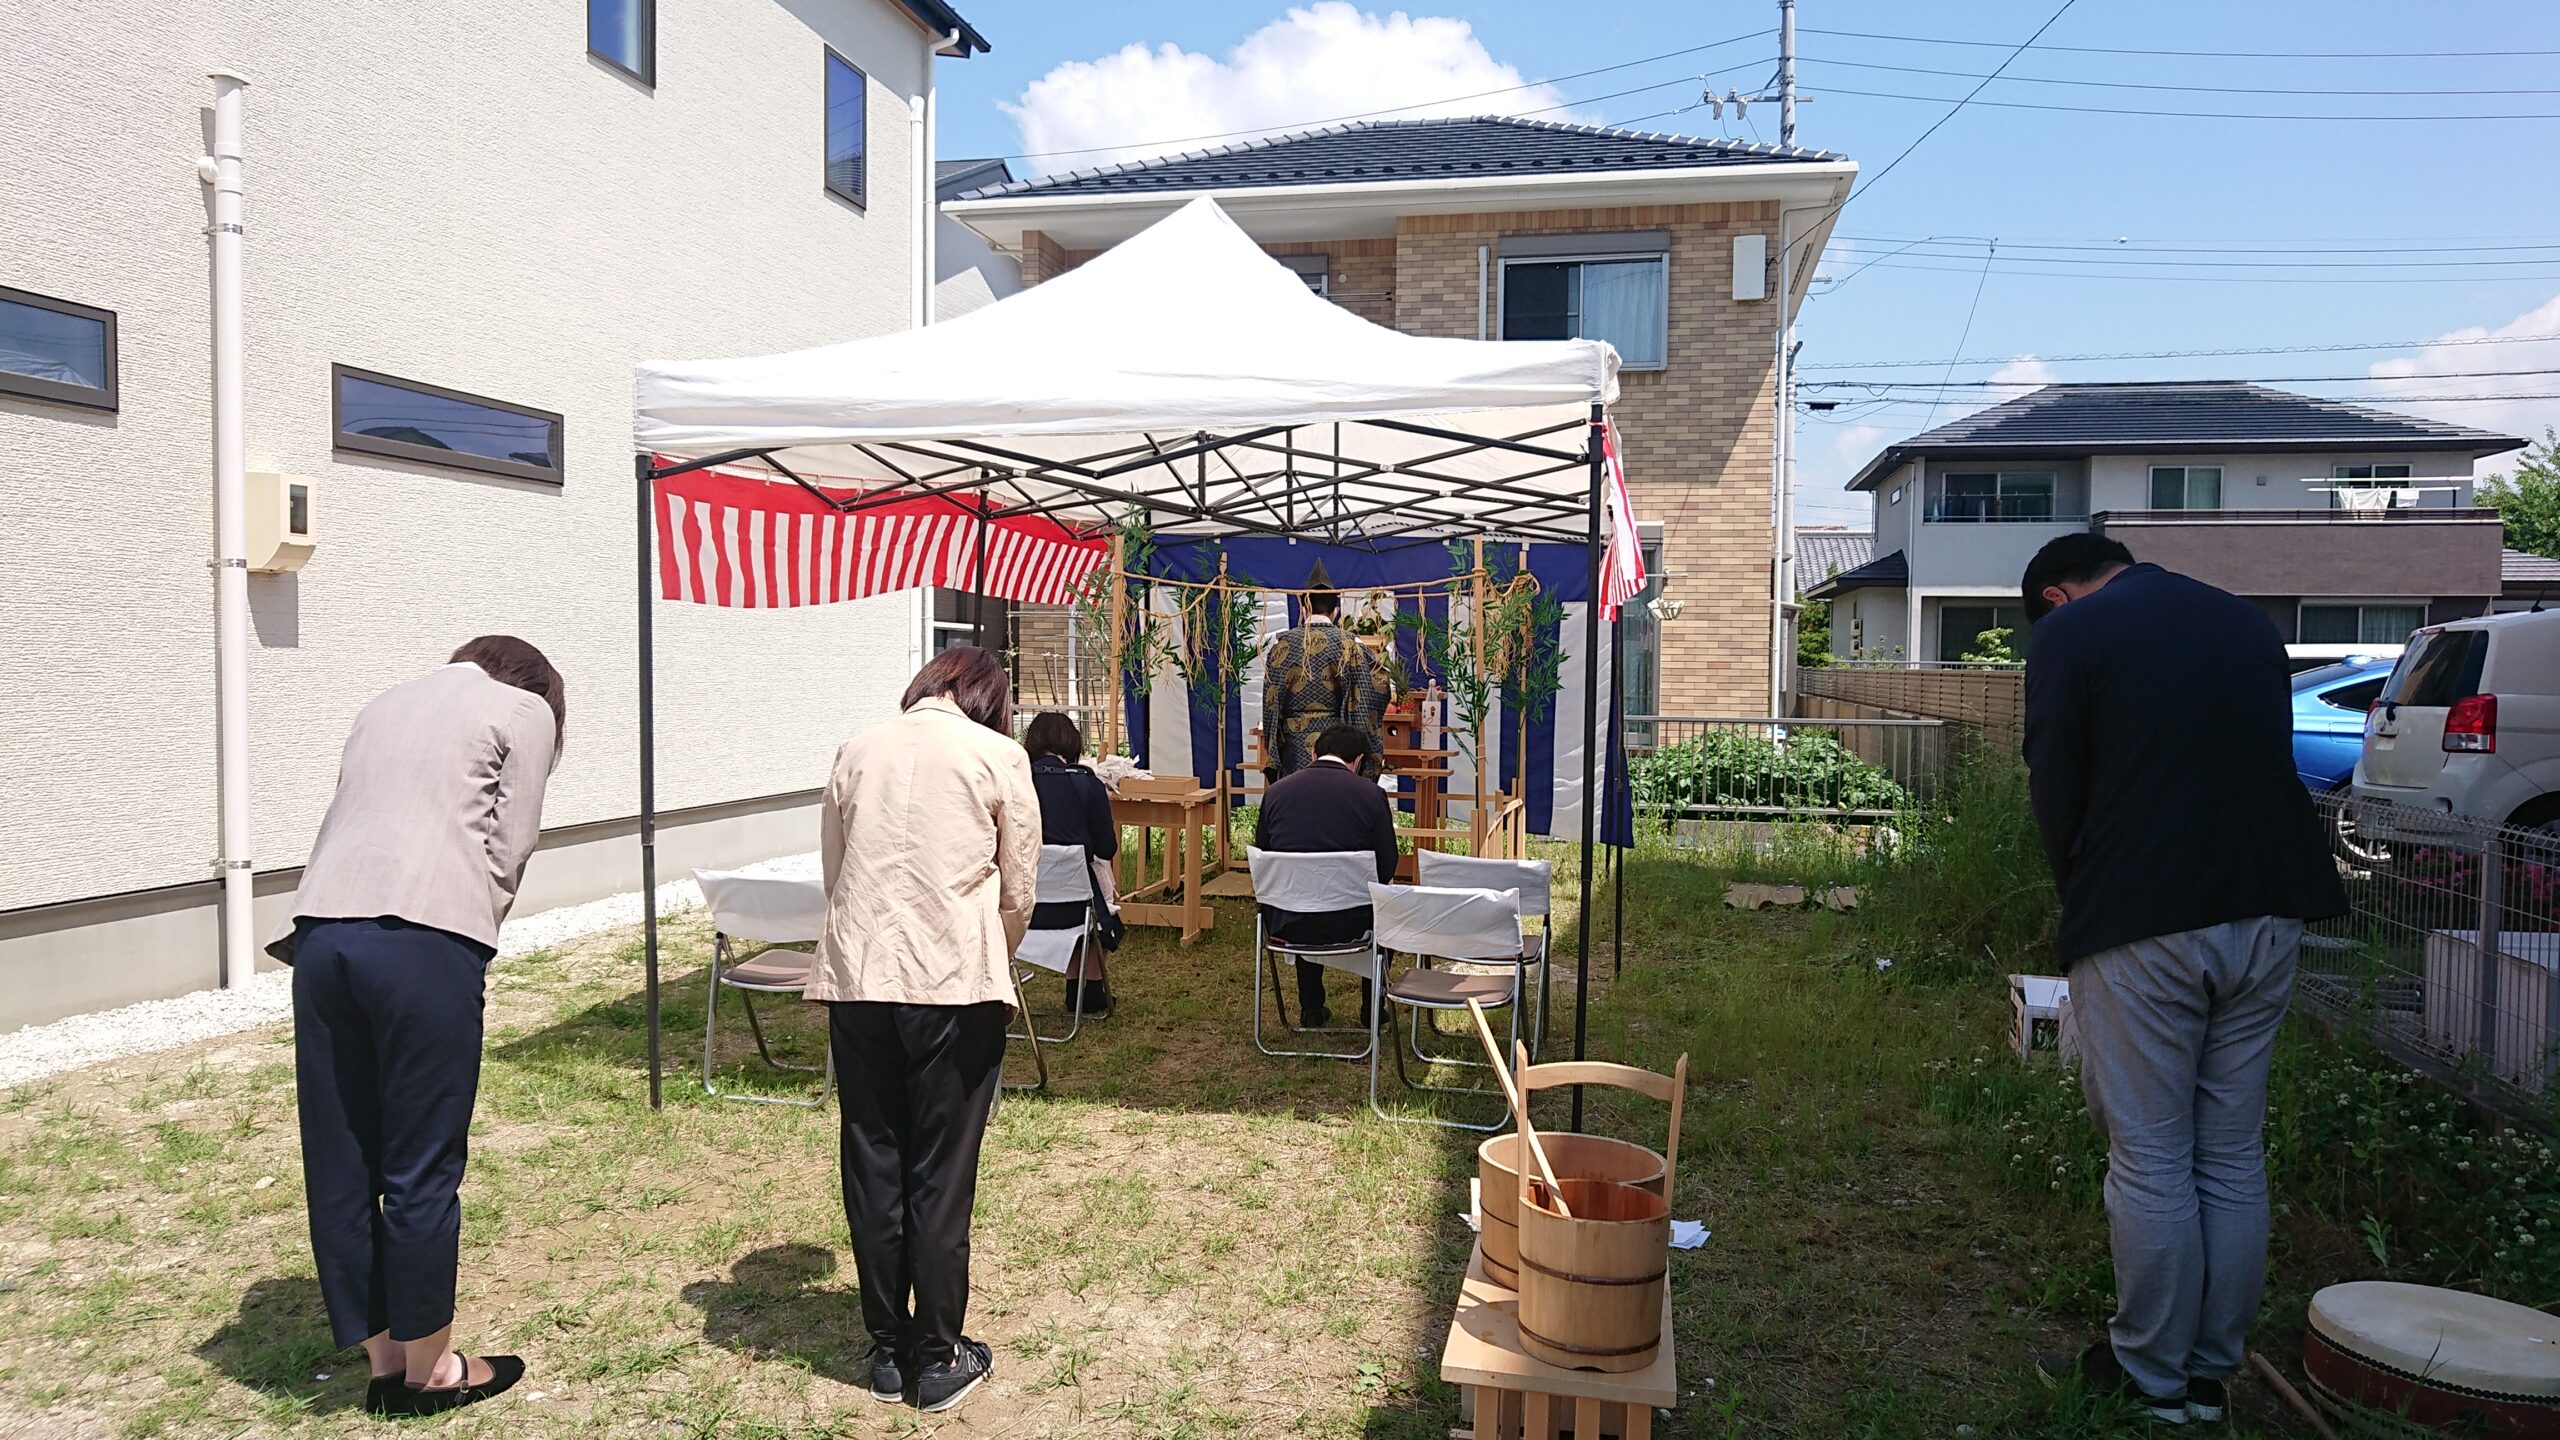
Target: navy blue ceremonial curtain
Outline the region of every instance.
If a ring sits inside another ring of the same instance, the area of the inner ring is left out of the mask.
[[[1584,682],[1595,672],[1608,691],[1601,747],[1604,834],[1631,834],[1625,784],[1616,777],[1618,696],[1604,629],[1601,655],[1581,656],[1588,591],[1588,552],[1582,545],[1486,542],[1488,568],[1505,577],[1518,565],[1525,547],[1527,569],[1565,614],[1546,637],[1563,648],[1565,688],[1523,729],[1517,695],[1501,696],[1488,735],[1496,787],[1507,788],[1527,767],[1527,821],[1531,833],[1578,836]],[[1267,590],[1302,591],[1314,562],[1321,560],[1350,614],[1365,591],[1449,580],[1458,564],[1449,547],[1436,541],[1373,549],[1262,537],[1199,539],[1159,534],[1149,566],[1153,578],[1203,582],[1215,578],[1223,554],[1230,578]],[[1123,700],[1134,755],[1156,773],[1193,773],[1204,786],[1216,783],[1218,718],[1213,689],[1186,695],[1167,692],[1185,684],[1177,671],[1158,675],[1147,697],[1125,678]],[[1232,768],[1245,762],[1247,731],[1260,720],[1259,686],[1248,685],[1227,704],[1225,763]],[[1398,656],[1419,684],[1431,680],[1415,631],[1399,629],[1395,642]],[[1400,593],[1398,604],[1446,620],[1449,600],[1445,593],[1421,597]],[[1134,604],[1145,582],[1132,576]],[[1472,543],[1461,541],[1459,554],[1472,558]],[[1293,594],[1288,621],[1298,622]]]

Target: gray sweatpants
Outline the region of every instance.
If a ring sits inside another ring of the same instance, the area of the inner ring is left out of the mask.
[[[2225,1379],[2240,1368],[2263,1289],[2270,1216],[2261,1131],[2275,1038],[2290,997],[2303,926],[2299,921],[2262,917],[2138,941],[2081,959],[2070,968],[2070,1007],[2086,1101],[2110,1147],[2104,1192],[2119,1296],[2109,1333],[2116,1356],[2146,1394],[2180,1395],[2190,1379]]]

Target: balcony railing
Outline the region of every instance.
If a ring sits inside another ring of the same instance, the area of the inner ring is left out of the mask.
[[[2414,507],[2391,509],[2347,509],[2121,510],[2100,511],[2090,518],[2093,528],[2102,530],[2110,525],[2259,524],[2402,524],[2425,525],[2499,524],[2498,511],[2487,507]]]
[[[2044,524],[2085,525],[2092,517],[2086,512],[2054,512],[2048,507],[2036,508],[2012,503],[2008,505],[1933,506],[1924,511],[1923,520],[1928,523],[1977,524]]]

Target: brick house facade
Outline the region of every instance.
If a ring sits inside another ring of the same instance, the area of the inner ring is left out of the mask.
[[[1271,174],[1295,174],[1275,157],[1326,137],[1430,142],[1408,169],[1455,163],[1482,127],[1541,135],[1631,137],[1513,121],[1459,121],[1360,126],[1244,147],[1218,175],[1193,176],[1195,156],[1001,187],[956,201],[951,212],[1020,258],[1025,284],[1036,284],[1081,264],[1136,227],[1130,220],[1097,227],[1093,209],[1126,205],[1131,187],[1162,209],[1208,192],[1276,258],[1323,255],[1327,297],[1369,321],[1417,335],[1464,338],[1502,335],[1504,249],[1536,238],[1541,256],[1559,252],[1552,237],[1593,236],[1598,250],[1634,235],[1665,256],[1666,320],[1660,368],[1622,370],[1615,416],[1625,443],[1630,487],[1639,518],[1659,530],[1658,593],[1679,602],[1677,618],[1634,627],[1656,651],[1650,668],[1636,656],[1629,673],[1654,673],[1654,713],[1689,715],[1760,714],[1771,704],[1773,650],[1775,359],[1784,306],[1798,303],[1827,229],[1800,240],[1793,295],[1777,284],[1781,206],[1797,198],[1773,184],[1750,196],[1753,165],[1718,167],[1686,188],[1740,196],[1714,201],[1663,201],[1683,188],[1654,169],[1611,170],[1629,154],[1622,145],[1562,161],[1582,168],[1584,184],[1555,187],[1555,198],[1608,198],[1613,191],[1645,194],[1651,203],[1521,205],[1511,192],[1477,191],[1512,203],[1468,207],[1462,194],[1415,196],[1376,163],[1378,198],[1362,206],[1359,183],[1328,185],[1353,203],[1281,216],[1286,189],[1267,220],[1245,193],[1221,193],[1246,152]],[[1765,247],[1767,271],[1760,298],[1737,298],[1736,239]],[[1843,192],[1854,166],[1826,155],[1807,168],[1823,168]],[[1086,183],[1109,181],[1109,200],[1083,203]],[[1694,153],[1722,142],[1680,142]]]

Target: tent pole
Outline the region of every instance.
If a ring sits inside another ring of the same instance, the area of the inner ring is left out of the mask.
[[[1219,652],[1218,719],[1216,742],[1217,833],[1216,864],[1220,874],[1231,866],[1230,843],[1231,820],[1230,783],[1232,772],[1228,758],[1228,691],[1241,692],[1241,683],[1228,671],[1233,659],[1231,644],[1233,596],[1229,579],[1229,559],[1223,544],[1220,548],[1218,581],[1215,598]]]
[[[1613,890],[1612,969],[1613,979],[1622,974],[1625,865],[1636,838],[1631,817],[1626,847],[1611,846],[1611,866]],[[1610,813],[1614,822],[1623,786],[1627,785],[1624,743],[1625,727],[1616,704],[1612,703],[1611,764],[1609,779]],[[1612,628],[1612,658],[1611,681],[1614,702],[1623,695],[1624,622],[1622,613]]]
[[[976,499],[975,551],[972,614],[972,644],[984,648],[986,627],[988,523],[986,498],[981,494]]]
[[[1604,478],[1603,440],[1604,406],[1592,404],[1587,442],[1588,463],[1587,566],[1584,721],[1585,735],[1581,797],[1581,827],[1574,1042],[1574,1059],[1585,1059],[1594,877],[1592,872],[1598,799],[1593,792],[1597,760],[1598,716],[1597,658],[1599,653],[1602,574],[1601,525]],[[1570,1127],[1578,1133],[1583,1127],[1583,1087],[1573,1086]]]
[[[1472,571],[1470,577],[1470,641],[1476,683],[1484,689],[1487,697],[1486,711],[1490,712],[1493,686],[1485,671],[1485,627],[1487,622],[1488,592],[1483,539],[1480,534],[1472,540]],[[1478,714],[1470,744],[1474,752],[1473,800],[1470,805],[1469,854],[1479,856],[1485,855],[1490,816],[1487,803],[1488,773],[1485,746],[1487,714]]]
[[[1106,754],[1119,754],[1124,725],[1123,640],[1127,591],[1125,535],[1115,527],[1111,537],[1111,564],[1110,589],[1107,599],[1107,646],[1104,661]]]
[[[636,524],[639,829],[641,888],[644,916],[645,1012],[650,1067],[649,1092],[651,1109],[660,1110],[663,1103],[663,1060],[660,1006],[658,923],[655,902],[656,891],[654,737],[654,596],[651,573],[653,480],[651,456],[640,453],[634,463],[637,497]]]

